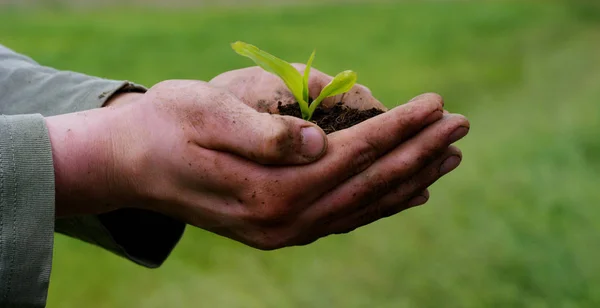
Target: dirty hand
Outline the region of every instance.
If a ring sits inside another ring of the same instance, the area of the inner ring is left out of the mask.
[[[159,212],[260,249],[270,249],[306,244],[333,233],[343,233],[427,201],[427,187],[459,164],[462,153],[451,144],[466,135],[470,123],[461,115],[443,114],[441,97],[431,94],[420,96],[412,101],[353,127],[325,136],[322,131],[311,123],[295,118],[256,112],[229,92],[198,81],[166,81],[156,85],[144,94],[127,94],[106,108],[46,118],[52,145],[56,172],[57,214],[61,216],[77,213],[103,212],[125,207],[137,207]]]
[[[296,100],[281,79],[277,76],[264,70],[257,66],[230,71],[221,74],[212,79],[209,83],[216,87],[227,89],[249,106],[261,112],[278,113],[277,106],[280,101],[282,105],[291,104],[296,104]],[[385,106],[371,95],[369,89],[361,85],[357,84],[349,91],[343,94],[327,98],[320,105],[325,108],[331,107],[337,103],[342,101],[347,107],[363,110],[372,108],[376,108],[382,110],[388,110]],[[312,67],[309,77],[309,93],[310,97],[316,98],[324,87],[334,78]],[[306,66],[305,64],[291,64],[303,74]]]

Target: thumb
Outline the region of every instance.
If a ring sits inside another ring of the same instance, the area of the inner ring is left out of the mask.
[[[198,142],[200,146],[219,151],[226,151],[265,165],[304,164],[318,160],[325,153],[327,146],[327,138],[323,130],[313,123],[295,117],[264,113],[260,113],[235,98],[230,104],[220,104],[223,106],[228,105],[226,109],[216,113],[211,117],[206,117],[202,122],[202,128],[198,130],[200,134]],[[206,134],[207,130],[211,129],[215,132]]]
[[[289,116],[273,115],[262,113],[257,113],[259,122],[252,131],[252,136],[248,136],[247,158],[265,164],[303,164],[312,162],[317,160],[323,156],[327,148],[327,137],[323,130],[316,125],[298,118]]]

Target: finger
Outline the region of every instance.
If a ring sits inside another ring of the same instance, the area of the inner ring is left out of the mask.
[[[425,189],[422,193],[413,198],[408,201],[406,209],[407,208],[410,208],[426,204],[430,197],[430,193],[428,189]],[[396,211],[392,212],[389,211],[386,213],[387,217],[392,216],[396,214],[405,209],[405,208],[401,208],[400,211]]]
[[[361,213],[335,221],[327,220],[329,221],[318,221],[318,227],[311,228],[318,231],[307,235],[304,239],[299,241],[297,245],[300,246],[309,244],[323,237],[333,234],[345,234],[353,231],[372,222],[368,222],[367,218],[370,214]],[[399,203],[395,204],[395,212],[396,214],[409,208],[425,204],[429,200],[430,194],[427,188],[407,203]]]
[[[421,171],[409,181],[402,183],[378,200],[358,207],[360,210],[349,214],[330,224],[329,228],[322,236],[334,233],[346,233],[362,226],[370,224],[380,219],[392,216],[410,208],[425,204],[429,199],[429,191],[426,189],[433,184],[443,176],[455,169],[461,163],[462,155],[458,148],[451,146],[441,157]]]
[[[314,124],[295,117],[265,114],[258,112],[245,104],[228,91],[218,90],[207,85],[198,84],[190,89],[196,93],[194,98],[200,106],[204,103],[205,107],[185,115],[195,129],[195,141],[199,146],[209,149],[233,153],[256,162],[269,165],[294,164],[303,164],[311,162],[321,157],[325,151],[327,144],[326,136],[322,130]]]
[[[394,187],[410,180],[431,162],[438,158],[447,149],[449,145],[466,135],[468,131],[465,127],[469,124],[464,117],[457,115],[448,115],[441,120],[431,125],[417,135],[388,153],[362,172],[349,179],[328,193],[310,211],[313,219],[318,219],[319,216],[343,216],[357,210],[357,206],[369,204],[385,195]]]
[[[387,212],[364,211],[335,222],[330,225],[323,233],[317,236],[322,237],[333,234],[346,234],[354,231],[359,228],[370,224],[380,219],[388,217],[399,213],[410,208],[425,204],[429,199],[430,195],[428,189],[420,193],[408,202],[398,203],[394,204],[394,206],[386,210]]]
[[[442,115],[441,97],[437,96],[429,96],[400,106],[354,126],[328,135],[328,151],[318,164],[312,165],[295,174],[299,181],[312,184],[311,191],[317,198],[323,193],[329,191],[351,177],[365,170],[381,156],[409,139],[427,126],[441,119]]]
[[[395,188],[379,199],[378,202],[383,209],[382,213],[392,215],[395,213],[384,210],[389,209],[393,209],[395,204],[399,204],[405,202],[411,206],[420,205],[419,198],[423,196],[416,193],[420,191],[424,191],[439,179],[457,168],[460,164],[462,160],[462,153],[456,146],[451,146],[435,161],[422,170],[408,181],[399,184]],[[429,196],[425,196],[427,200]]]

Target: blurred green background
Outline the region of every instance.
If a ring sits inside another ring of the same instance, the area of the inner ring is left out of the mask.
[[[347,69],[357,70],[360,81],[388,106],[398,105],[421,93],[433,91],[444,95],[448,110],[465,114],[472,122],[471,134],[458,145],[464,150],[463,166],[433,186],[429,204],[378,222],[347,235],[327,237],[311,245],[271,252],[258,251],[191,227],[168,261],[159,269],[150,271],[86,244],[57,235],[48,307],[596,307],[600,306],[600,10],[597,1],[406,1],[375,4],[367,1],[274,2],[254,1],[181,7],[181,0],[160,7],[120,4],[93,6],[93,1],[79,2],[75,9],[58,1],[24,5],[0,5],[0,42],[49,66],[115,79],[128,79],[150,86],[158,81],[173,78],[209,79],[224,71],[252,65],[248,60],[233,54],[228,44],[236,40],[248,41],[291,61],[304,62],[314,47],[318,50],[315,66],[331,74]]]

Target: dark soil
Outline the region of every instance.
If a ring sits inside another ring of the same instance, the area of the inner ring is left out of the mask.
[[[374,108],[363,110],[352,109],[345,106],[340,102],[330,108],[323,109],[320,105],[313,114],[311,121],[323,129],[327,135],[336,131],[345,129],[378,115],[384,113],[384,111]],[[282,105],[280,101],[278,105],[279,114],[302,118],[301,112],[298,104],[292,104]]]

